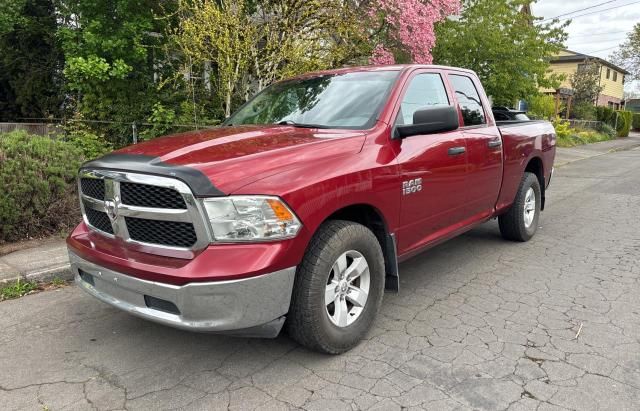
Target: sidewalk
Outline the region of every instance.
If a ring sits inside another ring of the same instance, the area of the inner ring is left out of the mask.
[[[59,240],[49,241],[39,246],[13,252],[0,257],[0,283],[12,282],[18,280],[49,281],[55,278],[66,279],[71,279],[72,276],[69,265],[65,241],[61,239]]]
[[[629,137],[619,138],[618,139],[569,148],[557,148],[556,156],[554,164],[555,167],[560,167],[573,162],[601,155],[616,151],[630,150],[636,147],[640,147],[640,132],[631,132]]]
[[[20,279],[38,281],[49,281],[54,278],[71,279],[72,275],[69,266],[65,242],[61,239],[48,242],[43,245],[28,249],[13,252],[0,257],[0,283],[12,282]],[[640,146],[640,133],[636,132],[625,138],[571,148],[558,148],[555,163],[556,168],[573,162],[609,153],[613,151],[629,150]]]

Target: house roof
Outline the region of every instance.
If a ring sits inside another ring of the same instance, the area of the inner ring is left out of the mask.
[[[601,58],[580,53],[575,52],[570,50],[564,50],[564,51],[573,54],[567,55],[557,56],[551,59],[551,63],[562,62],[582,62],[588,59],[595,60],[604,65],[614,69],[622,73],[626,74],[630,74],[628,71],[608,61]]]

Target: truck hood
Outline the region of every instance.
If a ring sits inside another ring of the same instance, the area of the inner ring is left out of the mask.
[[[86,164],[84,167],[110,168],[170,175],[187,180],[195,175],[202,181],[206,177],[213,185],[212,190],[205,189],[196,181],[191,185],[196,195],[229,194],[248,184],[298,166],[302,163],[313,162],[329,156],[350,155],[357,153],[361,150],[364,142],[364,133],[358,131],[298,128],[291,126],[269,125],[265,126],[242,126],[213,128],[162,137],[124,148],[102,158]]]

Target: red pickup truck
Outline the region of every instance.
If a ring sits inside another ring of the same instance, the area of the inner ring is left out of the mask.
[[[553,126],[543,121],[495,121],[488,100],[476,75],[468,70],[440,66],[408,65],[342,69],[308,74],[274,84],[257,95],[219,127],[159,138],[116,151],[81,166],[78,179],[83,221],[69,236],[67,242],[77,285],[102,301],[146,319],[188,330],[274,338],[284,325],[295,340],[310,348],[327,353],[342,353],[357,344],[372,326],[385,290],[399,290],[399,262],[497,216],[502,235],[508,240],[527,241],[535,234],[552,172],[556,139]]]

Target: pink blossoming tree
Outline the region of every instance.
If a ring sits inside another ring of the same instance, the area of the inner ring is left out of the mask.
[[[444,20],[447,16],[459,13],[461,5],[460,0],[372,0],[368,15],[381,28],[377,31],[385,37],[385,44],[395,44],[402,52],[407,53],[412,62],[424,64],[432,63],[431,49],[435,46],[436,39],[434,29],[435,23]],[[380,41],[374,49],[370,60],[370,64],[391,64],[395,62],[394,54]]]

